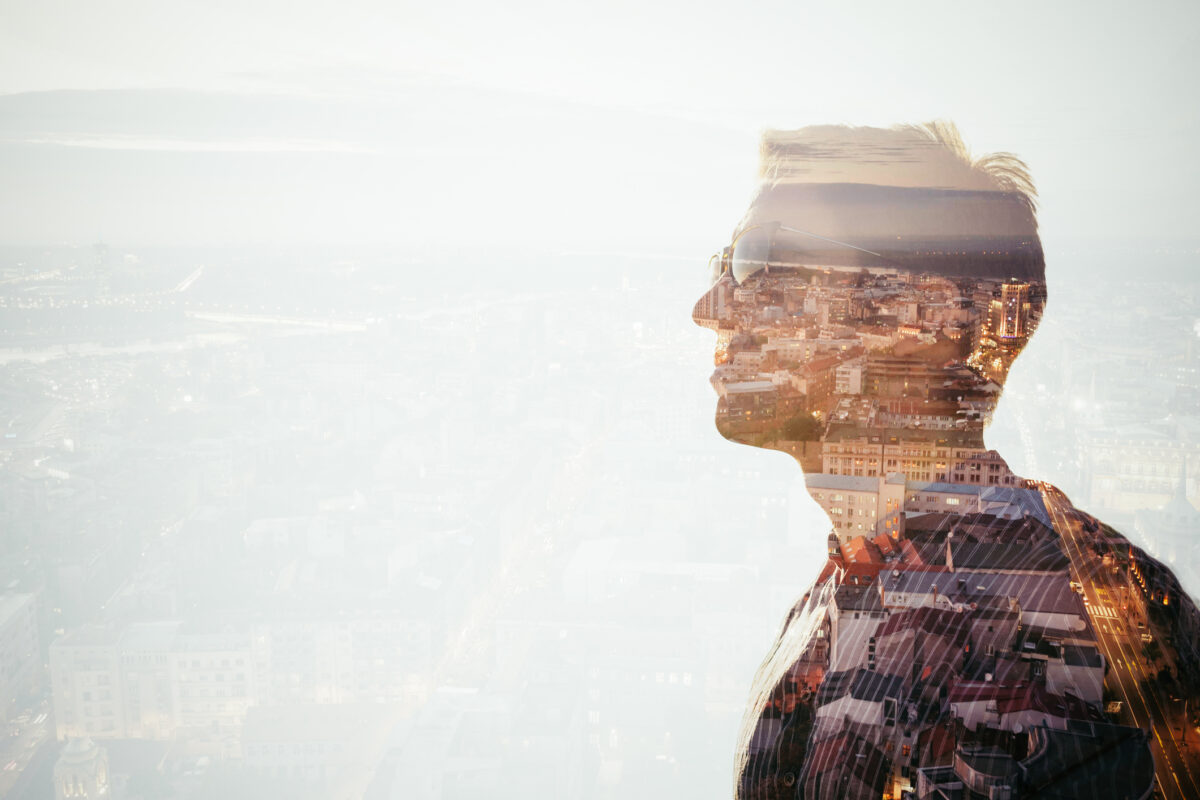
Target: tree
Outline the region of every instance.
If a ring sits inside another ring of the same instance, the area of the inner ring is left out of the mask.
[[[782,427],[784,437],[789,440],[808,441],[814,441],[819,438],[821,431],[821,426],[818,420],[808,414],[802,414],[788,420]]]

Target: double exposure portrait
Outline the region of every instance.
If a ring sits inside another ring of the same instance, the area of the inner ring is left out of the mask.
[[[1046,263],[1039,239],[1034,184],[1024,163],[1007,153],[973,157],[952,124],[935,123],[886,129],[823,127],[765,133],[761,145],[760,186],[727,246],[709,262],[714,282],[693,308],[694,321],[718,335],[712,384],[717,394],[716,427],[728,440],[794,454],[812,499],[827,513],[829,525],[810,534],[828,538],[828,562],[788,615],[756,678],[738,744],[738,798],[901,798],[952,800],[981,797],[1146,798],[1195,796],[1183,733],[1149,735],[1154,727],[1168,732],[1176,701],[1197,691],[1197,663],[1188,641],[1200,632],[1196,609],[1170,570],[1035,476],[1017,476],[984,439],[1010,369],[1047,312]],[[1148,603],[1172,606],[1170,622],[1149,625]],[[1176,500],[1188,525],[1196,516],[1184,495]]]
[[[1017,0],[998,5],[947,0],[556,2],[541,0],[128,0],[116,3],[5,0],[0,18],[0,800],[1200,800],[1200,203],[1199,4]]]

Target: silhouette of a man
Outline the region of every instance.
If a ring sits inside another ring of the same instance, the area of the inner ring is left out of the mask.
[[[808,593],[792,608],[757,677],[740,738],[735,794],[743,798],[1148,797],[1156,787],[1168,797],[1200,797],[1180,732],[1180,698],[1194,692],[1195,667],[1167,643],[1195,622],[1195,608],[1170,571],[1073,506],[1057,489],[1014,475],[982,439],[1009,369],[1038,325],[1046,302],[1044,260],[1037,230],[1033,185],[1023,163],[1007,153],[972,159],[952,125],[936,123],[891,129],[820,127],[764,135],[759,189],[726,248],[710,262],[714,283],[694,306],[695,321],[719,334],[713,383],[718,394],[717,427],[729,440],[787,451],[803,465],[808,491],[829,516],[828,562]]]

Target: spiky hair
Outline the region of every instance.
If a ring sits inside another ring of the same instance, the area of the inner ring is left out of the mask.
[[[973,156],[954,122],[934,120],[925,123],[898,125],[887,129],[847,126],[816,126],[793,130],[767,130],[760,139],[759,176],[765,188],[781,183],[810,181],[818,170],[857,159],[864,163],[875,157],[883,159],[894,157],[898,163],[912,163],[917,152],[924,152],[927,158],[938,161],[942,167],[952,163],[963,170],[956,175],[962,188],[987,189],[1008,193],[1021,200],[1035,219],[1037,192],[1026,163],[1009,151]],[[839,151],[839,146],[851,143],[859,144],[864,150],[847,153]]]

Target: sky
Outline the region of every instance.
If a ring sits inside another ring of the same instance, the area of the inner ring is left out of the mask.
[[[666,250],[689,253],[725,239],[753,190],[760,131],[816,124],[886,125],[942,118],[955,121],[974,152],[1012,151],[1028,162],[1040,189],[1043,238],[1126,235],[1168,241],[1192,236],[1200,208],[1192,188],[1200,177],[1193,145],[1200,130],[1193,85],[1200,66],[1195,4],[1039,3],[682,3],[412,3],[134,2],[5,4],[0,45],[0,244],[112,241],[131,244],[347,243],[420,244],[447,238],[506,246],[534,241],[551,246]]]

